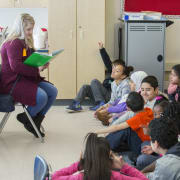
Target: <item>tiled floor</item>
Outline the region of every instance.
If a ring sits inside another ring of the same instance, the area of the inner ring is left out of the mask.
[[[85,111],[80,113],[72,113],[70,114],[65,111],[65,107],[61,106],[53,106],[47,115],[45,121],[44,119],[43,125],[46,131],[45,143],[41,144],[39,140],[35,138],[25,130],[23,126],[16,120],[16,114],[22,111],[22,107],[17,107],[15,112],[13,112],[4,129],[0,137],[0,180],[33,180],[33,171],[34,157],[38,154],[43,156],[52,166],[53,170],[58,169],[70,164],[79,159],[79,157],[84,137],[87,133],[95,130],[103,126],[97,120],[93,118],[93,112],[89,111],[87,106],[85,107]],[[3,116],[3,113],[0,113],[0,120]]]

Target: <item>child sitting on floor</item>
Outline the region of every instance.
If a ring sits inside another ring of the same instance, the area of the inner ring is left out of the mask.
[[[108,119],[104,122],[102,123],[105,125],[109,125],[107,124],[111,123],[117,119],[122,115],[124,114],[127,109],[126,106],[126,102],[128,95],[127,93],[126,95],[121,98],[118,103],[114,105],[109,107],[108,109],[107,107],[107,112],[111,114],[113,113],[113,114],[112,118]],[[144,78],[148,76],[147,75],[144,71],[139,71],[132,73],[132,75],[130,77],[130,83],[129,81],[131,91],[141,92],[140,91],[141,83]]]
[[[141,151],[141,143],[145,141],[150,140],[149,136],[144,134],[142,126],[148,124],[153,118],[153,113],[151,109],[149,108],[144,108],[144,102],[143,98],[139,93],[135,92],[131,92],[128,97],[126,102],[128,110],[134,112],[135,114],[133,117],[122,123],[114,125],[112,125],[107,128],[97,131],[98,134],[110,133],[106,138],[109,142],[112,150],[118,152],[119,149],[122,143],[127,143],[130,150],[136,154],[137,155],[139,155]]]
[[[153,109],[154,105],[156,101],[156,97],[157,97],[159,92],[158,91],[158,82],[156,77],[152,76],[148,76],[146,77],[142,80],[141,87],[141,92],[140,92],[145,102],[144,108],[145,107],[149,107],[147,108]],[[131,111],[129,111],[125,112],[122,116],[118,117],[118,119],[116,119],[110,124],[112,125],[119,124],[126,121],[131,118],[135,115],[135,113]]]
[[[91,133],[89,134],[88,134],[84,152],[81,154],[80,161],[75,163],[70,166],[66,168],[61,169],[55,172],[52,176],[52,180],[105,180],[148,180],[141,172],[125,163],[122,157],[118,157],[111,152],[110,146],[107,140],[103,137],[98,137],[97,134]],[[81,171],[78,173],[76,172]]]
[[[162,157],[157,160],[155,164],[155,168],[154,172],[148,174],[147,176],[149,180],[179,180],[180,178],[180,165],[179,167],[180,161],[180,143],[178,143],[178,130],[174,122],[177,120],[172,120],[172,118],[164,116],[161,117],[150,122],[149,128],[150,130],[151,144],[153,151],[157,153],[158,154],[162,154]]]
[[[174,66],[171,71],[170,78],[170,83],[168,89],[168,95],[170,100],[172,101],[176,101],[180,102],[180,64],[178,64]]]
[[[111,76],[114,80],[114,81],[111,85],[112,92],[111,94],[111,98],[109,102],[105,105],[101,107],[95,112],[95,117],[96,115],[99,120],[103,120],[104,116],[106,116],[110,113],[107,112],[107,108],[116,104],[119,100],[120,99],[125,95],[130,93],[129,79],[128,78],[131,71],[133,71],[133,69],[130,65],[130,67],[128,67],[121,63],[115,65],[113,68]],[[109,118],[112,116],[110,115],[108,118]]]
[[[160,156],[153,152],[152,148],[150,144],[150,141],[146,141],[141,144],[141,150],[142,154],[139,156],[138,157],[136,163],[136,168],[140,170],[144,169],[145,167],[149,165],[153,162],[159,158],[160,158]],[[153,109],[154,117],[155,118],[160,118],[160,117],[164,112],[166,108],[167,108],[169,104],[168,99],[161,95],[156,97],[156,102]],[[146,126],[143,127],[144,134],[150,135],[149,134],[149,128]]]

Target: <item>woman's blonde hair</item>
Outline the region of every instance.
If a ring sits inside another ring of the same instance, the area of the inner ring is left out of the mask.
[[[6,41],[11,41],[17,38],[22,39],[24,39],[27,47],[32,48],[34,48],[34,43],[33,36],[29,38],[26,37],[24,33],[24,28],[28,26],[28,24],[30,24],[34,25],[35,23],[34,18],[30,15],[26,13],[19,15],[16,19],[14,23],[11,31],[8,35],[4,42],[2,43],[8,42]]]

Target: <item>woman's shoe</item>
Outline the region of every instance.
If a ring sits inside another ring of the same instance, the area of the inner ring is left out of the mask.
[[[33,127],[30,123],[31,122],[24,124],[25,129],[29,132],[33,134],[36,138],[39,138],[38,135]],[[39,130],[40,133],[42,137],[45,137],[45,134]]]
[[[17,114],[16,118],[17,118],[18,121],[24,125],[25,123],[29,122],[29,120],[25,112]]]
[[[30,121],[25,112],[21,113],[17,115],[17,120],[22,123],[27,131],[31,133],[37,138],[38,138],[38,136]],[[32,118],[34,122],[42,137],[46,136],[45,135],[44,133],[40,131],[39,121],[37,124],[36,119],[36,117],[32,117]]]

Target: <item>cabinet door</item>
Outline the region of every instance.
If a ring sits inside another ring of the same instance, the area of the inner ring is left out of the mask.
[[[71,99],[75,97],[76,93],[76,1],[74,0],[49,0],[49,25],[48,27],[49,31],[49,35],[48,42],[49,40],[50,51],[57,50],[63,48],[65,49],[63,53],[58,55],[51,63],[49,69],[49,80],[57,87],[59,92],[58,95],[58,99]]]
[[[10,8],[14,7],[14,0],[1,0],[0,3],[0,8]]]
[[[104,42],[105,40],[105,0],[77,0],[77,89],[79,90],[82,85],[85,84],[89,83],[95,78],[101,80],[99,81],[103,81],[105,75],[105,70],[103,62],[101,59],[98,47],[98,41],[100,41]]]

